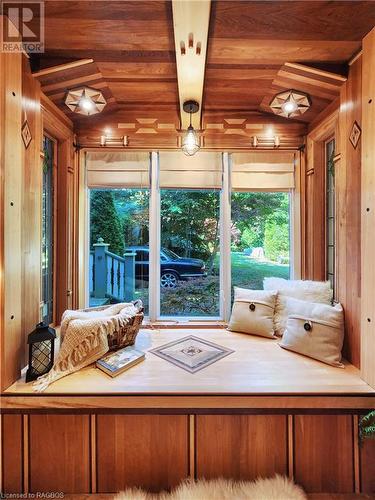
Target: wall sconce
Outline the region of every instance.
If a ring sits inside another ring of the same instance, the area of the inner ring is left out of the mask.
[[[105,135],[101,135],[100,138],[100,146],[103,147],[109,146],[107,147],[114,146],[118,147],[120,146],[127,147],[129,144],[129,140],[128,136],[124,135],[123,137],[117,138],[111,138]]]
[[[275,135],[276,136],[266,136],[262,137],[254,136],[251,139],[251,147],[254,148],[279,148],[281,147],[281,141],[279,136]]]

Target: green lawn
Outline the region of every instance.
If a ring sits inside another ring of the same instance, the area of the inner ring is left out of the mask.
[[[232,285],[246,288],[257,289],[263,289],[263,277],[278,277],[288,279],[289,277],[289,265],[284,265],[271,262],[264,262],[253,259],[239,252],[232,252],[231,256],[232,274]]]

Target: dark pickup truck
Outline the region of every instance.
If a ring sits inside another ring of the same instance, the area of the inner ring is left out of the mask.
[[[178,281],[207,276],[204,261],[199,259],[180,257],[172,251],[165,248],[161,248],[160,253],[160,262],[161,272],[160,283],[162,288],[176,288]],[[141,280],[149,280],[149,248],[146,246],[133,246],[127,248],[127,251],[132,251],[136,253],[135,260],[135,271],[136,279]]]

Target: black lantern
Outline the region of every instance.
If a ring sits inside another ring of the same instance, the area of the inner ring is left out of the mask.
[[[26,383],[34,380],[50,371],[53,365],[54,359],[54,343],[56,336],[55,330],[51,328],[45,323],[41,322],[36,326],[35,330],[28,335],[29,353],[29,366],[26,375]]]

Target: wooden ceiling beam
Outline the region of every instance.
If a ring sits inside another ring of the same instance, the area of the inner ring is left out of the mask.
[[[189,124],[190,117],[183,109],[183,103],[188,100],[194,100],[198,102],[200,106],[198,113],[192,115],[192,121],[194,128],[200,128],[206,57],[211,1],[209,0],[203,0],[199,2],[193,2],[173,0],[172,4],[173,14],[174,39],[175,44],[179,98],[180,106],[181,128],[186,129]]]
[[[53,73],[64,71],[80,66],[93,63],[93,59],[82,59],[80,60],[71,62],[47,68],[37,71],[33,73],[33,76],[37,78],[52,74]]]

